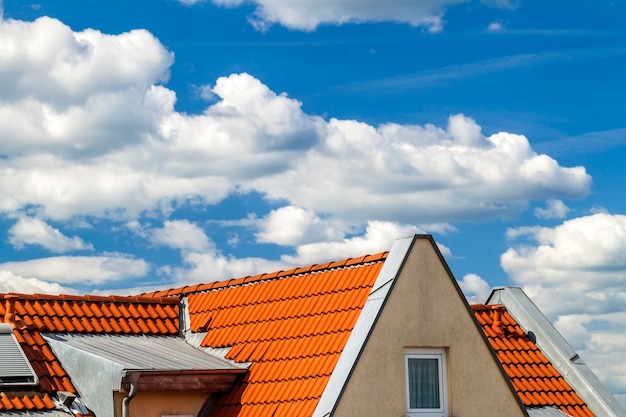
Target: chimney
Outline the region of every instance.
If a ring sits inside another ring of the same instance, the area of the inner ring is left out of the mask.
[[[15,323],[15,302],[19,297],[13,294],[8,294],[4,296],[5,300],[5,308],[4,323]]]
[[[504,310],[504,306],[500,305],[498,305],[493,307],[492,306],[494,315],[493,316],[492,328],[496,334],[500,336],[504,336],[504,331],[502,325],[502,313]]]

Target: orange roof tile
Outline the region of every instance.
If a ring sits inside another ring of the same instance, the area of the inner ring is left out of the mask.
[[[352,330],[387,256],[386,252],[375,255],[244,278],[150,293],[151,296],[187,295],[191,330],[195,332],[207,332],[201,345],[216,348],[230,347],[226,358],[239,362],[251,362],[249,372],[232,390],[217,401],[212,416],[231,417],[270,415],[277,417],[286,416],[311,416],[317,405]]]
[[[502,305],[490,305],[476,304],[471,306],[477,319],[485,334],[524,405],[530,407],[557,406],[564,412],[574,417],[593,417],[594,415],[585,404],[534,343]],[[501,310],[502,332],[495,331],[493,326],[495,310]]]
[[[22,321],[27,328],[47,332],[96,333],[106,333],[170,335],[178,333],[178,297],[156,297],[83,296],[10,294],[16,297],[15,304],[15,312],[18,319]],[[5,314],[5,305],[0,301],[0,316]]]
[[[9,294],[14,301],[15,319],[14,334],[39,379],[39,385],[27,393],[7,390],[0,392],[0,411],[12,411],[23,410],[32,411],[53,410],[57,408],[50,396],[59,391],[77,392],[69,377],[41,334],[65,332],[78,333],[114,333],[167,335],[178,334],[178,297],[118,297],[24,294]],[[4,295],[0,293],[0,322],[2,322],[6,311]]]

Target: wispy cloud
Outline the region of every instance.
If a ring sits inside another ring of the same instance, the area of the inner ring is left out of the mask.
[[[626,128],[590,132],[575,136],[561,138],[553,141],[538,143],[534,145],[536,151],[557,156],[575,155],[583,153],[588,154],[602,152],[607,150],[626,146]]]
[[[509,70],[569,61],[573,62],[588,61],[608,56],[626,54],[626,47],[621,46],[617,47],[590,49],[583,50],[579,49],[553,50],[530,53],[509,55],[466,63],[451,65],[429,69],[414,73],[379,79],[362,81],[335,86],[335,89],[354,91],[377,91],[384,90],[388,92],[403,91],[407,89],[420,89],[431,88],[445,82],[464,79]]]

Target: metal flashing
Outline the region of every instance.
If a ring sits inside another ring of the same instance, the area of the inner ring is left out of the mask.
[[[626,417],[626,412],[587,365],[583,361],[576,352],[536,306],[520,287],[495,287],[489,297],[486,304],[503,304],[509,313],[526,333],[531,332],[536,336],[536,345],[590,409],[596,416],[619,417]]]
[[[245,369],[245,367],[206,352],[202,354],[200,350],[195,348],[186,342],[184,338],[175,336],[160,336],[102,335],[67,334],[48,334],[43,335],[49,343],[53,341],[67,344],[75,349],[91,354],[120,365],[124,370],[158,370],[162,371],[171,370],[212,370]]]
[[[0,387],[30,387],[38,385],[39,381],[37,376],[14,335],[12,326],[6,323],[0,323]]]
[[[395,241],[373,286],[362,310],[352,331],[314,412],[312,417],[323,417],[330,416],[334,411],[357,361],[363,349],[395,281],[400,272],[417,236],[410,236]]]
[[[526,409],[529,417],[571,417],[570,415],[563,412],[557,407],[531,407]]]

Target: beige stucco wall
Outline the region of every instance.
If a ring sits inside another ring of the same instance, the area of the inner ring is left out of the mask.
[[[130,401],[129,412],[129,417],[159,417],[163,415],[190,415],[197,417],[200,410],[206,400],[210,395],[205,393],[165,392],[140,392]],[[122,416],[121,405],[125,394],[115,393],[116,416]]]
[[[456,287],[429,240],[417,239],[398,279],[368,340],[334,413],[335,417],[371,416],[382,417],[406,417],[404,348],[419,347],[447,348],[447,362],[449,415],[458,417],[521,416],[526,415],[499,368]]]

